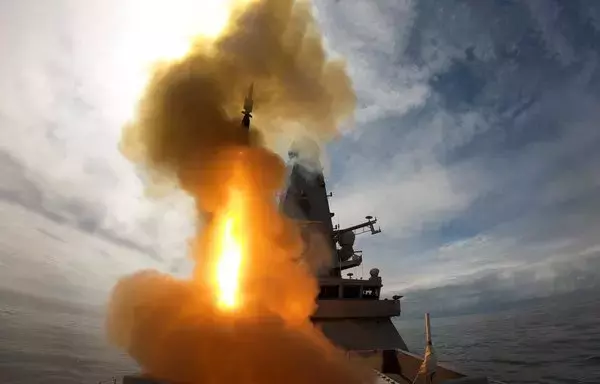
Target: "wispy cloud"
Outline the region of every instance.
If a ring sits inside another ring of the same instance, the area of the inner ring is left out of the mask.
[[[599,92],[600,4],[582,1],[507,2],[322,0],[314,3],[331,52],[346,57],[359,99],[355,128],[329,147],[330,164],[328,171],[333,207],[341,224],[350,224],[370,213],[379,217],[383,235],[358,240],[365,253],[366,267],[379,266],[389,290],[414,290],[464,284],[474,287],[486,276],[497,276],[488,282],[519,292],[526,283],[523,270],[535,281],[562,281],[560,276],[572,276],[572,282],[587,281],[580,265],[596,258],[599,206],[597,202],[600,132],[597,128]],[[144,198],[142,184],[133,167],[117,152],[121,124],[129,115],[142,78],[144,54],[157,33],[146,15],[133,13],[135,0],[80,3],[65,0],[46,5],[29,2],[0,2],[0,47],[5,54],[0,65],[0,143],[3,201],[24,206],[73,230],[58,235],[72,241],[83,232],[128,246],[137,266],[145,264],[138,251],[157,256],[146,263],[177,269],[185,255],[186,239],[193,230],[188,199],[178,196],[158,202]],[[14,209],[6,214],[32,217]]]
[[[134,168],[119,153],[118,144],[121,127],[132,111],[141,82],[146,58],[141,54],[148,39],[136,27],[145,15],[132,13],[130,3],[98,2],[85,5],[65,1],[41,6],[28,2],[0,4],[0,23],[3,27],[0,42],[6,55],[0,66],[0,138],[3,168],[8,171],[3,176],[3,194],[13,202],[26,206],[58,221],[168,260],[185,254],[185,239],[193,230],[192,220],[186,214],[192,201],[181,196],[155,201],[145,198],[143,185]]]
[[[360,7],[348,6],[346,12],[353,12],[351,23],[344,20],[335,5],[323,6],[322,12],[328,13],[331,28],[338,28],[334,45],[343,47],[350,62],[362,63],[355,74],[357,87],[393,89],[411,108],[379,108],[375,99],[365,98],[364,108],[358,112],[359,134],[350,135],[332,147],[331,174],[335,194],[332,203],[339,219],[346,224],[371,213],[379,216],[384,232],[380,239],[363,240],[367,265],[380,264],[389,290],[431,289],[491,274],[513,275],[526,270],[537,276],[547,271],[548,282],[567,272],[564,263],[588,260],[597,242],[591,234],[598,229],[597,201],[598,179],[595,175],[600,159],[593,149],[600,140],[597,128],[599,35],[593,16],[599,7],[589,2],[530,2],[481,3],[421,1],[403,4],[405,18],[399,17],[392,28],[380,27],[380,39],[363,40],[365,45],[344,42],[346,36],[360,35],[351,29],[362,22],[371,25],[373,15]],[[389,16],[394,12],[379,3],[370,5]],[[391,36],[399,42],[392,50],[385,42]],[[415,85],[425,90],[422,97],[414,98]],[[521,279],[511,287],[518,292]],[[381,68],[393,68],[394,76]]]
[[[407,0],[390,2],[345,1],[344,3],[327,1],[315,1],[318,12],[318,18],[324,30],[331,51],[347,59],[350,72],[360,99],[356,117],[358,123],[367,123],[377,119],[384,115],[400,115],[414,107],[422,104],[427,97],[429,89],[425,81],[428,75],[426,69],[415,66],[401,66],[397,61],[398,55],[405,50],[409,40],[415,16],[414,2]]]

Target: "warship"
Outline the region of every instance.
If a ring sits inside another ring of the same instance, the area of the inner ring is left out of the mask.
[[[329,199],[333,196],[327,190],[325,177],[321,165],[313,159],[310,167],[298,159],[301,154],[294,150],[288,153],[290,158],[287,186],[279,197],[279,204],[283,213],[299,223],[303,233],[317,233],[326,239],[327,253],[331,262],[317,273],[320,290],[317,299],[317,308],[311,319],[312,323],[336,346],[343,351],[350,360],[359,362],[374,370],[377,383],[477,384],[498,383],[485,377],[471,377],[438,363],[433,348],[431,337],[429,315],[425,314],[425,331],[426,351],[423,357],[411,353],[399,332],[392,322],[392,318],[401,316],[401,296],[395,295],[390,298],[383,298],[381,294],[383,286],[379,268],[370,269],[368,278],[356,277],[350,272],[343,276],[343,271],[360,266],[363,260],[362,252],[354,248],[356,236],[365,233],[375,235],[381,232],[381,228],[376,228],[377,218],[368,215],[363,223],[343,228],[333,224],[334,213],[330,209]],[[253,85],[251,85],[246,96],[242,113],[241,129],[250,129],[253,106]],[[123,377],[122,384],[169,384],[144,377],[131,375]],[[106,383],[118,383],[114,378]]]

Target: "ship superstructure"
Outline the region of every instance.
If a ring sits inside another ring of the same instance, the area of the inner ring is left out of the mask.
[[[332,220],[334,213],[330,211],[329,199],[333,194],[328,193],[322,169],[316,168],[316,160],[312,159],[312,165],[308,167],[298,160],[299,154],[294,151],[289,153],[291,170],[288,186],[282,197],[280,204],[283,213],[297,220],[302,229],[311,235],[305,237],[306,241],[312,238],[327,246],[317,250],[330,256],[330,264],[318,272],[320,291],[317,300],[318,308],[311,319],[336,345],[348,350],[383,349],[407,349],[406,344],[391,322],[391,318],[401,314],[400,296],[395,296],[390,299],[380,300],[382,281],[377,268],[371,269],[368,278],[353,278],[351,272],[348,277],[342,277],[342,271],[362,265],[362,254],[354,248],[356,236],[363,233],[378,234],[381,230],[375,227],[377,219],[368,215],[365,222],[345,228],[334,226]]]

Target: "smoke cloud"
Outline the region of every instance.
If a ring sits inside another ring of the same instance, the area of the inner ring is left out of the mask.
[[[299,260],[304,247],[297,224],[279,214],[274,198],[276,191],[283,186],[285,171],[284,162],[266,147],[274,136],[309,137],[320,142],[334,138],[341,121],[350,117],[354,109],[355,97],[342,61],[327,60],[309,3],[289,0],[258,0],[234,11],[228,29],[215,41],[198,40],[187,56],[177,61],[158,63],[139,104],[136,118],[124,128],[121,146],[124,155],[150,172],[152,188],[174,182],[195,198],[199,220],[205,219],[206,225],[192,241],[191,253],[196,263],[192,279],[182,280],[153,271],[143,271],[123,279],[115,287],[110,302],[107,324],[109,339],[135,358],[144,372],[154,377],[180,383],[220,382],[363,383],[369,376],[367,371],[349,366],[345,358],[309,322],[318,288],[310,260]],[[235,236],[243,246],[243,257],[239,279],[239,306],[226,312],[218,307],[215,290],[215,271],[223,213],[232,209],[238,221]],[[257,119],[249,132],[240,126],[240,107],[250,83],[254,83]]]
[[[349,367],[344,357],[307,323],[292,326],[277,316],[225,316],[210,303],[210,296],[196,285],[151,271],[145,271],[123,280],[115,288],[112,314],[109,318],[109,329],[113,329],[112,338],[117,344],[127,346],[127,350],[149,376],[177,383],[224,383],[229,382],[254,383],[363,383],[370,377],[363,371]]]
[[[311,13],[311,4],[305,1],[281,0],[255,0],[241,10],[235,11],[229,28],[221,38],[210,44],[200,38],[188,55],[181,61],[158,64],[145,94],[139,104],[137,121],[125,128],[122,146],[125,154],[134,161],[146,163],[153,171],[176,173],[184,188],[188,187],[186,174],[190,169],[209,168],[207,164],[220,149],[234,145],[260,145],[269,142],[276,134],[310,137],[318,141],[328,140],[336,136],[340,122],[351,117],[356,99],[342,61],[327,60],[319,32]],[[239,129],[240,105],[251,83],[255,84],[256,121],[250,134]],[[269,170],[282,167],[280,163],[268,162]],[[279,184],[280,180],[273,176],[273,183]]]

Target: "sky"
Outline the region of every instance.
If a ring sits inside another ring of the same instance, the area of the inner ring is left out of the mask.
[[[383,232],[376,236],[362,235],[357,242],[366,262],[354,274],[365,276],[371,267],[380,267],[386,292],[403,294],[410,303],[418,299],[422,305],[469,305],[493,298],[524,298],[594,287],[600,274],[600,150],[599,108],[600,88],[600,3],[593,1],[539,1],[315,0],[315,10],[330,54],[345,59],[359,100],[353,123],[340,139],[328,145],[325,164],[332,207],[342,227],[363,220],[366,215],[377,216]],[[179,194],[158,201],[147,198],[136,169],[119,154],[118,147],[121,126],[130,116],[143,83],[145,64],[158,48],[168,46],[167,34],[183,15],[193,15],[193,2],[185,0],[159,1],[94,1],[56,0],[52,2],[0,0],[0,207],[3,216],[0,260],[2,284],[17,290],[87,302],[92,297],[101,301],[118,276],[142,268],[155,268],[177,274],[185,272],[187,239],[193,233],[191,200]],[[156,22],[165,13],[167,22]]]

